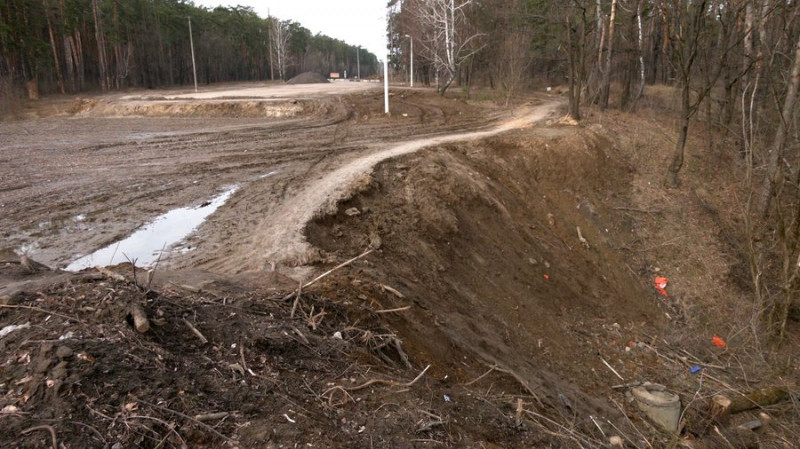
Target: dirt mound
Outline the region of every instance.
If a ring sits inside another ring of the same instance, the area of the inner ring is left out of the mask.
[[[482,141],[445,145],[378,165],[368,188],[339,206],[338,214],[313,222],[307,229],[310,242],[324,250],[331,259],[346,259],[368,246],[381,248],[370,264],[351,276],[339,278],[330,295],[358,298],[375,308],[405,310],[387,318],[414,359],[435,362],[435,376],[452,376],[456,382],[468,382],[483,370],[511,373],[541,413],[568,418],[571,430],[597,438],[596,416],[623,426],[626,396],[617,384],[646,381],[660,383],[681,395],[689,425],[687,435],[706,437],[708,403],[696,398],[696,381],[687,367],[705,365],[700,359],[717,359],[704,335],[693,328],[681,328],[683,298],[660,297],[651,286],[655,272],[647,248],[634,231],[638,223],[623,211],[631,209],[635,172],[604,132],[578,127],[515,131]],[[391,278],[391,290],[366,289],[361,286],[379,284]],[[739,443],[748,435],[726,435]],[[672,334],[670,341],[655,338]],[[793,423],[790,411],[783,418]],[[599,445],[583,441],[577,445]]]
[[[91,270],[72,275],[28,274],[17,264],[6,262],[0,265],[0,278],[34,281],[51,277],[51,284],[4,299],[0,306],[2,327],[0,373],[0,444],[4,447],[261,447],[274,448],[298,445],[330,448],[413,447],[434,440],[451,447],[483,447],[557,444],[559,438],[521,427],[513,428],[514,419],[497,412],[507,407],[506,395],[484,395],[485,381],[475,387],[456,380],[464,377],[408,355],[398,334],[383,323],[385,315],[402,311],[374,310],[370,304],[341,296],[336,301],[323,295],[305,293],[283,301],[293,282],[274,273],[225,278],[202,272],[157,272],[152,288],[143,285],[147,274],[125,265],[101,272]],[[512,375],[498,371],[481,377],[503,392],[527,394]],[[148,318],[150,328],[143,333],[137,332],[131,311],[138,307]],[[359,288],[392,296],[383,284],[361,283]],[[353,265],[357,270],[371,265],[366,262]]]
[[[304,72],[292,78],[285,83],[288,84],[306,84],[327,83],[329,82],[325,77],[318,73],[314,72]]]
[[[382,279],[398,279],[396,287],[418,305],[394,322],[408,338],[407,343],[431,360],[460,362],[450,355],[455,348],[468,355],[474,367],[498,365],[513,370],[524,378],[543,399],[558,404],[558,394],[567,394],[576,410],[592,414],[613,412],[582,391],[592,391],[592,382],[577,387],[562,379],[588,380],[586,369],[604,370],[601,360],[581,347],[585,331],[615,324],[629,330],[644,321],[658,330],[657,308],[650,293],[634,273],[643,267],[626,267],[627,261],[620,258],[618,249],[631,244],[626,222],[617,220],[609,209],[626,201],[616,192],[625,192],[632,177],[622,162],[609,158],[612,142],[591,132],[564,128],[512,133],[474,143],[459,143],[426,151],[383,164],[376,170],[370,189],[340,206],[340,213],[308,227],[312,243],[341,259],[377,240],[381,243],[380,262],[366,274]],[[578,367],[554,354],[584,354],[586,362]]]

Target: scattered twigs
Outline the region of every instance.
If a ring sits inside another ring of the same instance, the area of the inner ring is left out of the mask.
[[[167,412],[191,421],[197,424],[215,435],[220,438],[228,442],[232,441],[232,440],[219,432],[212,427],[200,421],[180,412],[161,406],[139,399],[134,399],[138,402],[145,405],[159,409],[163,411]]]
[[[0,308],[15,308],[32,310],[38,312],[52,315],[57,316],[74,321],[85,326],[89,327],[88,324],[74,317],[62,314],[44,309],[32,306],[20,305],[16,305],[0,304]]]
[[[49,425],[41,425],[35,426],[21,431],[21,434],[25,435],[31,432],[38,430],[46,430],[50,433],[52,445],[53,449],[58,449],[58,445],[55,431],[53,427]]]
[[[299,304],[301,297],[303,286],[302,282],[301,282],[298,287],[298,288],[295,293],[295,299],[292,306],[290,316],[290,318],[294,318],[295,314],[295,312]]]
[[[374,312],[380,314],[385,313],[392,313],[404,311],[411,309],[411,305],[392,309],[390,309],[377,310]]]
[[[433,419],[428,420],[422,419],[417,422],[417,426],[416,433],[420,433],[428,431],[435,427],[440,426],[445,424],[445,421],[439,416],[429,412],[421,410],[421,412]]]
[[[514,371],[508,369],[502,368],[497,365],[494,365],[493,369],[500,372],[510,375],[520,384],[521,384],[526,391],[536,400],[539,405],[543,407],[544,404],[539,397],[534,391],[527,381]]]
[[[625,380],[606,360],[601,357],[600,359],[604,365],[608,367],[618,378],[624,382]]]
[[[354,398],[341,386],[335,386],[325,391],[322,396],[328,395],[328,404],[331,408],[346,404],[349,401],[355,402]],[[341,392],[343,396],[343,400],[339,402],[335,403],[333,402],[334,394],[337,391]]]
[[[290,326],[294,332],[294,333],[298,335],[305,345],[310,346],[310,343],[306,336],[298,329],[294,326]]]
[[[209,343],[206,337],[194,326],[185,318],[183,318],[183,321],[195,336],[197,336],[203,344]]]
[[[321,324],[322,320],[326,314],[324,307],[321,312],[315,315],[314,312],[314,306],[312,305],[311,311],[308,317],[307,322],[308,326],[312,328],[312,330],[316,331],[318,326]]]
[[[184,439],[174,428],[174,426],[167,422],[158,418],[142,415],[134,415],[126,418],[129,419],[137,419],[150,420],[159,423],[167,429],[172,433],[177,436],[177,437],[181,442],[183,446],[187,445]]]
[[[589,447],[597,446],[597,443],[588,439],[574,430],[567,427],[545,416],[530,410],[524,409],[524,413],[525,413],[535,419],[533,420],[538,423],[539,419],[543,420],[551,425],[555,426],[565,433],[554,432],[550,430],[545,426],[539,423],[542,428],[550,435],[562,438],[567,438],[573,440],[581,446],[586,445]]]
[[[161,259],[164,253],[166,246],[166,241],[165,241],[154,265],[153,268],[147,271],[145,291],[146,293],[151,291],[151,285],[155,275],[155,273],[158,268]]]
[[[645,443],[649,449],[653,447],[641,431],[635,425],[628,416],[623,407],[616,401],[612,399],[612,401],[617,408],[625,418],[631,428],[633,428],[638,435]],[[610,424],[613,427],[630,442],[635,446],[640,447],[629,438],[610,420],[606,419],[606,422]]]
[[[374,249],[369,249],[359,255],[348,260],[323,273],[310,281],[302,285],[303,289],[307,288],[322,279],[334,272],[349,265],[373,252]],[[287,301],[295,297],[299,293],[295,291],[283,297],[281,301]]]
[[[99,440],[103,442],[104,446],[104,448],[107,443],[107,441],[99,431],[94,427],[90,425],[81,422],[73,421],[68,421],[68,423],[76,425],[82,427],[84,427],[90,430],[97,436]]]

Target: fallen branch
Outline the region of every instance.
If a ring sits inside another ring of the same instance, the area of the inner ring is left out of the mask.
[[[494,365],[494,370],[510,375],[520,384],[524,387],[524,388],[537,402],[540,406],[544,407],[543,403],[539,397],[533,390],[528,383],[528,382],[515,372],[511,370],[507,369]]]
[[[660,210],[645,209],[629,207],[615,207],[612,209],[617,210],[628,211],[645,213],[654,214],[661,214],[664,212]]]
[[[198,337],[201,341],[204,344],[208,343],[208,341],[206,337],[194,326],[190,323],[187,319],[183,318],[184,323],[187,325],[194,335]]]
[[[338,270],[347,266],[373,252],[373,249],[369,249],[361,254],[344,262],[325,272],[318,276],[312,280],[302,285],[303,289],[307,288],[325,277]],[[282,301],[287,301],[295,297],[298,292],[292,292],[282,298]]]
[[[380,314],[383,313],[391,313],[405,311],[411,309],[411,305],[403,307],[393,309],[389,309],[377,310],[374,312]]]
[[[473,384],[479,381],[488,375],[496,369],[498,367],[494,364],[490,369],[475,379],[467,383],[463,384],[464,386],[468,386]]]
[[[402,294],[402,293],[395,289],[385,284],[379,284],[379,285],[382,289],[391,293],[401,299],[405,299],[405,295]]]
[[[230,415],[228,412],[217,412],[215,413],[211,413],[196,415],[194,418],[195,420],[200,422],[211,421],[222,419]]]
[[[429,363],[426,367],[416,378],[411,381],[406,383],[402,383],[390,380],[378,379],[372,379],[360,385],[343,389],[347,391],[355,391],[363,389],[371,385],[378,384],[383,384],[396,387],[410,387],[418,381],[427,371],[431,366]],[[343,388],[338,386],[327,390],[321,394],[322,397],[332,390],[337,389]]]
[[[141,415],[134,415],[126,418],[129,419],[137,419],[150,420],[160,424],[166,428],[170,432],[177,436],[181,442],[184,447],[186,443],[184,438],[175,430],[173,426],[169,423],[161,419],[149,416]],[[148,429],[152,431],[152,429]],[[143,427],[147,428],[146,426]]]
[[[724,424],[730,415],[757,408],[773,405],[791,398],[788,389],[781,387],[770,386],[745,394],[740,394],[739,396],[729,397],[723,394],[715,395],[712,399],[710,409],[711,418],[716,421]]]
[[[601,357],[600,359],[605,366],[607,366],[618,378],[624,382],[625,380],[610,364]]]
[[[590,246],[588,242],[583,236],[581,232],[580,226],[576,226],[578,237],[579,240],[587,250],[591,247]]]
[[[141,333],[145,333],[149,330],[150,326],[146,314],[140,305],[136,304],[131,304],[129,307],[129,312],[132,317],[134,322],[134,326],[137,332]]]
[[[49,425],[39,425],[26,429],[20,432],[24,435],[37,430],[45,430],[49,431],[51,438],[52,445],[53,449],[58,449],[57,439],[55,431],[53,427]]]

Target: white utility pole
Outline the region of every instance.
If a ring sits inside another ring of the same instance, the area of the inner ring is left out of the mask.
[[[414,60],[413,43],[413,39],[414,38],[407,34],[403,37],[408,37],[410,42],[410,87],[414,87]]]
[[[389,84],[388,77],[389,79],[388,66],[388,48],[385,55],[384,62],[384,98],[385,114],[389,114],[389,93],[388,88]]]
[[[357,49],[357,78],[360,82],[361,79],[360,74],[360,44]]]
[[[190,45],[192,60],[193,72],[194,86],[194,90],[196,94],[198,92],[197,79],[196,70],[195,57],[193,43],[191,19],[192,18],[188,17],[188,21],[190,38]]]

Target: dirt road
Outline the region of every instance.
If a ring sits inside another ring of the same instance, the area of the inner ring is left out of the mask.
[[[511,111],[436,97],[410,90],[393,90],[391,117],[383,115],[382,91],[366,83],[337,83],[316,85],[222,89],[204,93],[166,92],[159,96],[135,94],[97,99],[77,99],[54,106],[40,105],[42,118],[0,123],[2,167],[0,174],[0,208],[5,250],[25,250],[47,265],[60,266],[117,240],[170,209],[201,204],[233,184],[243,187],[195,233],[181,250],[193,250],[175,259],[175,264],[231,272],[258,269],[271,262],[299,265],[315,260],[301,233],[306,222],[352,191],[376,162],[432,144],[485,136],[538,119],[554,109],[554,104]]]

